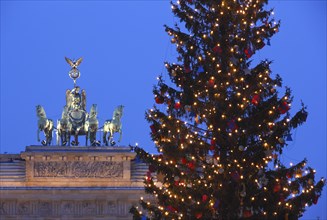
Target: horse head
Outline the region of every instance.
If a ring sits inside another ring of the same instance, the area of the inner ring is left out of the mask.
[[[46,118],[46,114],[44,109],[41,105],[37,105],[36,107],[37,117],[44,118]]]
[[[123,110],[124,106],[122,105],[118,105],[113,114],[113,120],[118,119],[120,119],[121,118],[123,114]]]
[[[68,117],[68,107],[66,104],[63,109],[61,119],[67,119]]]
[[[97,117],[97,105],[95,104],[93,104],[90,111],[89,118],[93,119]]]

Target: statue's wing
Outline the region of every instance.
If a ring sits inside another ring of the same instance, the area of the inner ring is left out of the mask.
[[[72,67],[74,67],[74,65],[73,61],[66,57],[65,58],[66,62]]]
[[[82,100],[81,101],[81,105],[84,110],[86,110],[86,91],[83,89],[81,92]]]
[[[78,59],[75,63],[76,67],[79,66],[83,59],[82,57]]]
[[[71,93],[71,92],[68,88],[66,91],[66,106],[69,108],[71,105],[72,100]]]

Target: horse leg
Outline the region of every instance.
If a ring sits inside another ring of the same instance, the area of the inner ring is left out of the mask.
[[[58,129],[56,132],[56,145],[59,146],[59,137],[61,140],[62,143],[61,135]]]
[[[38,126],[37,133],[37,140],[39,143],[40,139],[40,135],[39,137],[40,129]]]
[[[120,128],[119,132],[120,134],[119,141],[117,142],[120,142],[122,138],[122,130]]]
[[[47,145],[50,146],[52,141],[52,130],[49,130],[48,132],[47,141]]]
[[[60,134],[61,142],[62,146],[66,146],[67,142],[67,135],[66,131],[62,131],[61,136]]]
[[[47,132],[48,134],[46,127],[43,131],[45,139],[46,140],[42,140],[41,142],[43,146],[46,146],[47,144],[48,136]]]
[[[75,136],[75,143],[77,147],[79,145],[78,138],[78,133],[76,133]]]
[[[107,133],[107,131],[104,131],[103,134],[103,142],[105,146],[108,146],[107,137],[106,139]]]
[[[113,140],[113,135],[114,131],[112,130],[109,131],[110,133],[108,140],[109,138],[109,142],[111,146],[115,145],[115,142]]]
[[[95,145],[94,132],[92,131],[90,131],[90,142],[91,144],[90,145],[94,147],[95,147]]]
[[[70,131],[67,131],[66,136],[65,142],[66,141],[68,145],[69,147],[70,145],[71,134]],[[65,146],[66,146],[66,145],[65,144]]]
[[[85,146],[89,146],[88,145],[89,134],[90,136],[89,132],[90,134],[89,130],[87,133],[86,131],[85,139],[86,137],[86,141]],[[90,137],[90,144],[91,142],[90,146],[92,143],[92,141]]]
[[[78,144],[78,130],[77,130],[73,132],[74,138],[73,142],[72,140],[72,145],[75,146],[79,145]]]

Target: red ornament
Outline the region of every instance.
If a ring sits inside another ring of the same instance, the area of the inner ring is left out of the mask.
[[[157,131],[156,130],[155,126],[152,124],[150,127],[152,133],[155,134],[156,134]]]
[[[156,167],[153,165],[149,165],[149,172],[150,172],[152,173],[156,171]]]
[[[190,73],[191,71],[190,67],[186,66],[184,68],[184,72],[186,73]]]
[[[213,138],[211,141],[211,145],[215,145],[216,143],[216,142]]]
[[[149,183],[151,181],[152,177],[150,172],[148,170],[147,174],[147,178],[146,179]]]
[[[193,162],[188,162],[187,165],[189,169],[194,170],[195,166]]]
[[[252,49],[250,48],[248,48],[244,50],[245,53],[247,58],[248,58],[252,57],[253,53]]]
[[[176,208],[170,205],[168,207],[167,205],[167,210],[170,212],[175,212],[178,210]]]
[[[182,164],[185,164],[183,165],[187,164],[187,159],[186,158],[182,158],[181,160]]]
[[[317,195],[316,195],[313,200],[313,202],[312,200],[313,204],[317,204],[319,196]]]
[[[212,138],[210,148],[208,148],[212,151],[214,151],[216,143],[217,142],[213,139]]]
[[[202,215],[204,214],[200,213],[196,213],[196,219],[198,219],[202,218]]]
[[[285,114],[290,108],[289,104],[285,101],[283,101],[278,108],[278,109],[280,113],[281,114]]]
[[[207,201],[208,197],[205,193],[202,197],[202,201],[204,202]]]
[[[176,102],[174,106],[175,109],[180,109],[181,105],[180,102]]]
[[[285,198],[283,194],[281,192],[280,196],[279,201],[283,203],[284,201],[285,203]]]
[[[259,104],[260,100],[260,96],[258,94],[254,94],[256,95],[253,95],[251,102],[253,105],[257,106]]]
[[[209,149],[210,151],[214,151],[215,150],[215,146],[213,145],[211,145]]]
[[[287,172],[286,175],[286,177],[290,179],[290,178],[294,177],[293,176],[291,172]]]
[[[238,172],[237,171],[233,171],[231,174],[232,179],[237,182],[240,180],[240,176]]]
[[[164,98],[160,96],[158,96],[155,98],[155,102],[158,104],[160,104],[164,103]]]
[[[250,210],[245,209],[244,211],[243,209],[243,217],[246,218],[252,217],[252,211]]]
[[[217,54],[222,54],[222,50],[220,46],[216,46],[213,48],[213,52]]]
[[[279,183],[276,183],[273,188],[273,192],[275,192],[275,193],[280,191],[282,187],[281,186]]]
[[[215,80],[213,79],[209,79],[208,84],[209,87],[214,87],[215,83]]]
[[[265,43],[261,40],[257,45],[258,50],[259,49],[262,49],[265,45]]]

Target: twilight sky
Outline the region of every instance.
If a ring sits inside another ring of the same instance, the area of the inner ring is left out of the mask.
[[[62,109],[65,104],[65,90],[73,88],[73,83],[68,74],[70,68],[63,58],[66,56],[73,59],[85,58],[79,68],[82,74],[76,83],[87,92],[87,108],[88,112],[93,103],[98,105],[98,117],[101,127],[105,120],[112,118],[112,113],[117,105],[123,104],[125,108],[123,119],[123,137],[120,145],[137,144],[149,151],[155,153],[155,149],[149,135],[149,125],[144,118],[144,112],[154,104],[152,89],[158,75],[165,72],[163,61],[175,61],[176,57],[175,46],[170,43],[170,39],[163,28],[164,24],[172,25],[178,21],[171,12],[169,1],[131,1],[1,1],[1,134],[0,153],[18,153],[25,150],[26,146],[39,144],[36,139],[37,121],[35,106],[40,104],[44,107],[48,117],[56,122],[61,116]],[[294,96],[293,111],[299,109],[301,100],[308,106],[309,116],[306,123],[293,132],[293,140],[285,150],[282,158],[286,164],[300,161],[306,157],[310,166],[317,170],[317,178],[327,177],[326,128],[326,16],[327,3],[323,0],[279,1],[270,1],[270,7],[275,8],[275,18],[282,21],[280,32],[271,39],[271,47],[267,46],[253,57],[257,60],[268,59],[275,61],[272,65],[273,73],[280,74],[285,86],[291,87]],[[327,219],[326,208],[326,200],[327,194],[325,189],[317,205],[310,208],[301,219]]]

